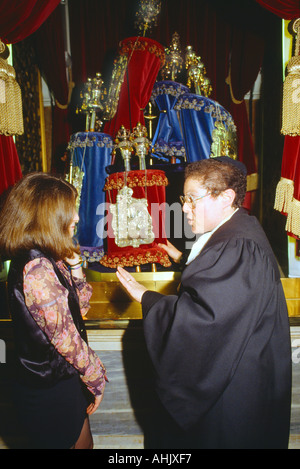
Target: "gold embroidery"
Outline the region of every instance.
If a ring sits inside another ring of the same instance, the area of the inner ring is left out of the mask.
[[[165,64],[165,55],[164,48],[158,44],[151,42],[146,41],[148,40],[143,40],[143,38],[137,40],[131,39],[133,40],[125,40],[120,43],[120,54],[127,55],[133,51],[147,51],[152,54],[153,54],[159,59],[161,63],[161,67]]]
[[[122,252],[114,254],[105,254],[100,261],[100,264],[106,267],[110,268],[115,269],[119,266],[124,267],[131,267],[140,265],[145,264],[154,263],[158,263],[165,267],[170,267],[171,265],[168,255],[157,248],[150,248],[146,250],[138,249],[133,250],[135,251]]]
[[[146,187],[157,186],[168,186],[168,180],[164,173],[158,174],[150,174],[147,172],[146,176],[144,170],[142,173],[144,174],[138,174],[133,171],[126,174],[126,182],[128,187],[132,188],[137,187],[143,187],[148,186]],[[114,189],[119,190],[124,187],[124,181],[123,176],[119,176],[119,173],[116,173],[107,178],[104,188],[105,191]]]

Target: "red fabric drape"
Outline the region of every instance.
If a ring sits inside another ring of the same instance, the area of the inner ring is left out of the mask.
[[[24,39],[29,36],[38,29],[41,25],[53,11],[61,1],[59,0],[9,0],[2,0],[0,6],[0,36],[2,41],[8,44],[11,43],[16,43]]]
[[[282,176],[288,180],[293,181],[295,176],[295,165],[297,160],[300,155],[300,137],[285,136],[282,164],[281,172]]]
[[[0,135],[0,195],[10,187],[14,185],[22,176],[22,174],[16,149],[14,142],[12,137]]]
[[[152,91],[158,72],[164,61],[164,47],[152,39],[141,37],[132,37],[121,41],[120,46],[120,54],[128,56],[128,64],[121,89],[117,111],[115,117],[104,126],[104,132],[109,134],[114,138],[122,125],[127,129],[132,131],[139,121],[143,126],[145,123],[143,110],[144,110],[150,99]]]
[[[257,174],[257,170],[253,142],[244,97],[253,87],[262,64],[264,49],[264,39],[259,35],[253,33],[255,32],[237,28],[232,31],[232,38],[231,55],[229,69],[229,73],[226,81],[229,86],[230,94],[230,100],[228,101],[227,108],[231,114],[237,127],[238,149],[239,158],[246,165],[249,175]]]
[[[18,0],[2,0],[0,4],[0,37],[3,42],[8,43],[16,43],[24,39],[29,36],[41,26],[41,25],[59,4],[61,0],[22,0],[22,3]],[[15,145],[11,137],[0,135],[0,194],[19,180],[22,176],[21,169]]]
[[[299,0],[256,0],[259,4],[271,12],[282,18],[287,20],[291,20],[300,17],[300,7]]]
[[[275,209],[286,215],[290,212],[294,191],[294,183],[296,172],[297,161],[300,155],[300,137],[286,136],[284,142],[283,155],[282,159],[281,174],[281,178],[276,188]]]
[[[232,94],[232,98],[238,101],[242,101],[247,92],[252,89],[257,77],[259,71],[261,67],[264,53],[264,41],[262,37],[250,31],[245,31],[242,29],[234,29],[232,37],[231,55],[230,66],[230,81]]]
[[[274,208],[287,217],[286,228],[287,234],[300,240],[300,136],[287,136],[285,138],[282,161],[281,174],[281,178],[277,186]]]
[[[255,159],[254,154],[255,154],[253,142],[248,117],[246,106],[244,101],[240,104],[236,104],[232,103],[228,108],[237,126],[238,152],[239,156],[239,160],[245,164],[247,168],[248,175],[252,175],[257,173],[257,168]]]
[[[296,161],[295,165],[288,165],[294,169],[295,174],[294,177],[294,185],[293,196],[290,204],[288,208],[286,227],[287,234],[298,240],[298,246],[300,241],[300,163],[299,140],[299,136],[295,137],[291,137],[295,142],[295,147],[294,153],[291,157]]]
[[[264,49],[264,41],[262,37],[250,30],[235,28],[232,35],[231,57],[230,64],[230,73],[226,80],[230,88],[231,102],[227,105],[237,126],[238,141],[239,149],[239,159],[244,162],[248,170],[248,174],[253,174],[257,172],[252,139],[244,97],[253,87],[262,64]]]

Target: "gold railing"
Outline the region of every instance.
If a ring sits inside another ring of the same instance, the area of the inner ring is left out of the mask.
[[[87,269],[86,271],[87,279],[93,288],[93,294],[90,302],[91,307],[85,319],[91,324],[97,325],[97,322],[102,322],[110,327],[118,327],[118,323],[122,323],[126,325],[129,321],[142,319],[141,305],[130,298],[118,280],[115,273],[101,273]],[[157,291],[163,294],[176,294],[177,289],[180,282],[180,273],[176,272],[142,272],[132,274],[136,279],[146,287],[151,290]],[[300,322],[300,278],[281,278],[287,303],[289,316],[294,325]],[[6,288],[5,282],[0,282],[0,319],[9,319]]]

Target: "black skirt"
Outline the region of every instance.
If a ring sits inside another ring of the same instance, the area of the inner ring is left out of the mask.
[[[86,410],[90,400],[88,397],[89,393],[84,387],[78,375],[61,381],[54,386],[44,389],[36,389],[20,383],[16,384],[14,391],[16,404],[21,424],[29,441],[30,448],[37,449],[68,449],[72,447],[78,439],[81,432],[84,421],[87,415]]]

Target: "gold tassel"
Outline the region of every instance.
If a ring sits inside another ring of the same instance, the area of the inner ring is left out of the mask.
[[[287,218],[286,226],[285,228],[288,233],[291,233],[300,238],[300,201],[294,198],[293,198]]]
[[[287,68],[287,75],[284,82],[283,89],[282,123],[281,133],[284,135],[289,135],[293,136],[300,135],[300,58],[299,54],[300,36],[300,19],[297,19],[293,25],[293,29],[296,34],[296,39],[295,56],[292,57],[288,63]]]
[[[22,103],[21,90],[15,78],[16,75],[13,67],[6,62],[8,61],[0,56],[0,133],[7,136],[12,135],[20,135],[24,133],[22,109]]]
[[[289,213],[291,204],[293,199],[294,186],[294,182],[291,180],[281,177],[281,178],[277,185],[276,190],[274,206],[274,209],[280,212],[285,214]]]

